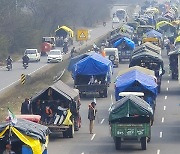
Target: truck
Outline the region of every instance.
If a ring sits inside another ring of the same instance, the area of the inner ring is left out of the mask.
[[[50,52],[50,50],[54,49],[56,45],[56,41],[55,37],[44,37],[42,38],[41,51],[41,55],[47,55],[48,52]]]
[[[147,149],[147,143],[150,142],[151,138],[151,127],[150,122],[153,115],[153,112],[149,104],[142,99],[134,95],[128,95],[130,96],[126,96],[118,101],[114,104],[111,107],[109,115],[109,121],[111,136],[113,137],[115,145],[116,150],[120,150],[122,147],[122,143],[125,142],[132,140],[135,140],[141,143],[141,147],[143,151]]]
[[[31,99],[31,107],[32,113],[36,115],[37,114],[41,116],[40,123],[48,127],[52,133],[53,134],[63,134],[64,139],[65,138],[73,138],[74,132],[74,131],[78,131],[81,126],[80,107],[80,99],[78,90],[70,87],[64,83],[60,80],[59,81],[39,92],[34,96]],[[41,108],[41,112],[37,112],[37,108]],[[47,114],[47,111],[50,111],[51,108],[51,114]]]
[[[138,70],[134,69],[128,71],[130,72],[125,72],[124,74],[120,74],[116,79],[115,84],[115,97],[116,101],[120,100],[122,98],[120,95],[120,93],[125,92],[140,92],[144,93],[144,99],[151,107],[153,111],[155,111],[157,92],[157,87],[158,87],[154,77],[148,74],[146,74]],[[152,122],[153,124],[153,121]]]
[[[160,93],[161,89],[161,81],[162,77],[165,73],[164,67],[164,63],[161,55],[156,52],[160,52],[158,50],[145,47],[143,49],[143,47],[139,50],[135,50],[135,51],[132,56],[130,62],[129,67],[138,66],[139,66],[153,70],[157,79],[158,89],[158,93]],[[147,41],[146,43],[148,43]]]
[[[74,80],[74,87],[79,90],[80,94],[81,97],[85,97],[86,95],[91,94],[95,95],[97,94],[101,97],[107,97],[108,93],[108,87],[111,82],[112,71],[113,67],[112,62],[108,59],[97,53],[93,53],[95,54],[90,55],[74,64],[73,70],[72,72],[72,76]]]
[[[179,67],[180,55],[179,57],[180,53],[179,49],[174,51],[169,52],[168,56],[169,58],[169,67],[171,74],[171,78],[174,80],[178,80],[179,78],[179,74],[180,70],[179,72]]]

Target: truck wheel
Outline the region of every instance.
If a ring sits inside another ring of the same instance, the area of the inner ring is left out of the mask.
[[[162,92],[161,91],[161,87],[162,86],[158,85],[158,93]]]
[[[73,138],[74,132],[74,119],[73,118],[71,119],[73,124],[69,126],[69,128],[65,131],[63,133],[63,137],[66,138]]]
[[[108,92],[106,88],[103,92],[103,96],[106,98],[107,98]]]
[[[146,137],[142,137],[141,140],[141,146],[142,150],[146,150],[147,148],[147,138]]]
[[[116,150],[120,150],[121,148],[121,138],[119,137],[115,137],[115,146]]]
[[[74,126],[72,125],[73,126],[69,126],[69,128],[65,131],[63,133],[63,138],[73,138],[74,132]]]

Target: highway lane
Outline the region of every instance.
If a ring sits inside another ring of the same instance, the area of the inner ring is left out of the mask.
[[[180,86],[177,81],[172,81],[168,73],[168,62],[167,57],[164,53],[163,56],[165,63],[166,73],[163,78],[162,83],[162,92],[158,95],[157,100],[157,104],[156,108],[154,125],[152,127],[152,138],[150,142],[146,151],[141,150],[140,143],[135,142],[133,143],[122,143],[122,150],[116,152],[113,140],[110,136],[110,133],[108,123],[108,110],[111,104],[115,102],[114,97],[114,88],[113,84],[110,85],[108,98],[97,98],[98,120],[96,119],[94,133],[94,135],[89,134],[88,127],[89,122],[87,118],[88,104],[94,99],[92,98],[81,99],[82,106],[81,104],[82,127],[79,132],[75,132],[75,135],[73,139],[69,139],[55,138],[52,140],[50,140],[49,149],[49,153],[58,154],[58,153],[69,154],[114,154],[118,153],[129,154],[129,153],[138,154],[142,153],[145,154],[174,154],[179,153],[180,147],[179,148],[180,138],[180,119],[179,121],[180,113],[180,95],[179,97],[180,90]],[[127,68],[129,66],[126,64],[121,64],[119,68],[115,69],[114,76],[114,80],[118,70]],[[72,81],[69,81],[68,85],[72,86]]]
[[[6,67],[1,67],[0,70],[0,81],[1,79],[0,86],[0,93],[4,91],[7,87],[9,87],[15,83],[17,83],[20,79],[21,74],[24,74],[29,75],[35,72],[38,72],[39,69],[42,69],[47,66],[47,61],[46,57],[41,57],[41,61],[36,63],[37,62],[31,63],[30,63],[28,68],[25,70],[22,65],[22,61],[13,62],[13,70],[11,71],[7,71]],[[80,45],[79,43],[75,41],[74,46],[78,49],[82,49],[82,46],[90,44],[93,44],[94,41],[101,36],[106,34],[107,33],[112,30],[112,23],[110,20],[105,27],[101,24],[91,29],[90,32],[91,37],[84,45]],[[126,8],[128,6],[119,6],[122,8]],[[116,26],[120,25],[118,24],[114,25]],[[64,59],[68,57],[67,55]],[[71,47],[68,49],[71,50]]]

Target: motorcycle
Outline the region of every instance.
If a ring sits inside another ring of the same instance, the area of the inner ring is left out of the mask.
[[[8,71],[12,70],[12,64],[7,64],[7,66],[6,67]]]
[[[28,67],[28,63],[23,63],[24,70],[25,69]]]

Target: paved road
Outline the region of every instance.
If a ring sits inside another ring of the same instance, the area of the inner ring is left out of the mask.
[[[108,123],[108,110],[111,104],[115,102],[114,97],[114,87],[112,83],[109,90],[108,98],[97,98],[98,119],[95,123],[94,135],[89,134],[88,127],[88,120],[87,118],[88,104],[94,99],[92,98],[81,99],[82,106],[81,104],[82,127],[79,132],[75,132],[75,135],[73,139],[54,138],[50,140],[49,147],[49,154],[57,154],[61,153],[66,154],[114,154],[118,153],[129,154],[131,153],[136,154],[144,153],[142,154],[174,154],[179,153],[180,147],[180,111],[180,86],[177,81],[172,81],[168,73],[168,60],[165,54],[167,52],[163,52],[163,58],[165,63],[166,73],[163,77],[162,84],[162,92],[158,95],[156,108],[154,125],[152,127],[152,138],[150,142],[146,151],[142,151],[141,148],[140,143],[135,142],[133,143],[122,143],[122,151],[116,151],[113,140],[110,136],[110,133]],[[114,78],[119,70],[127,68],[129,64],[120,64],[119,68],[115,69]],[[72,86],[72,81],[69,81],[68,85]]]
[[[9,87],[15,83],[16,83],[19,81],[21,73],[22,74],[30,75],[33,73],[38,71],[38,70],[43,68],[46,67],[47,63],[46,64],[47,60],[46,57],[41,57],[41,61],[36,63],[37,62],[31,63],[30,62],[28,69],[26,70],[23,68],[22,63],[21,61],[15,62],[13,64],[13,70],[11,71],[7,71],[6,67],[0,68],[0,80],[4,82],[0,82],[0,93],[2,92]],[[109,21],[105,27],[104,27],[101,25],[100,25],[96,27],[91,29],[90,31],[91,39],[84,44],[84,45],[93,44],[94,41],[99,37],[107,33],[111,30],[112,30],[112,23],[110,22]],[[81,46],[79,43],[75,42],[75,46],[77,49],[81,49],[83,45]],[[124,8],[128,7],[126,6],[116,6],[113,10],[119,7]],[[115,26],[118,26],[119,24],[118,25],[116,24]],[[66,57],[67,59],[67,56]]]

